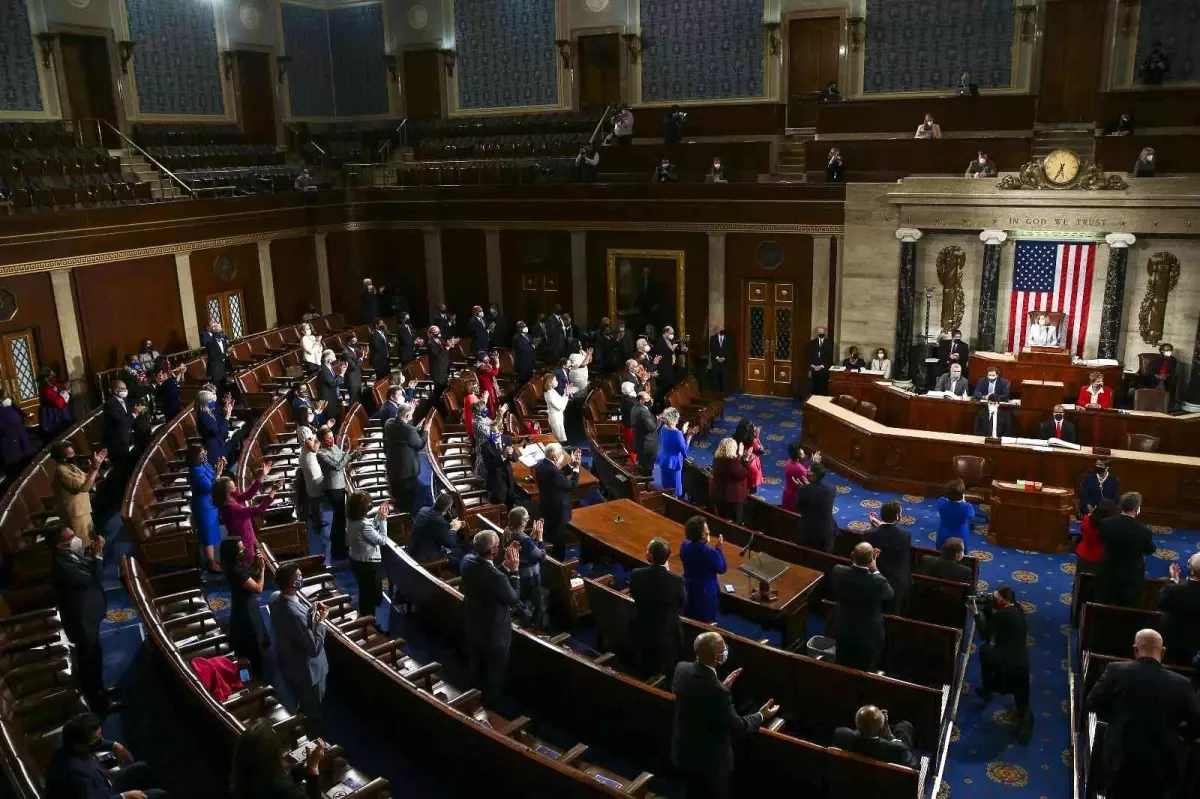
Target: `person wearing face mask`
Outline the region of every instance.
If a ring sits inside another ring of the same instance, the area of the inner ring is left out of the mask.
[[[1133,174],[1134,177],[1155,177],[1157,173],[1157,166],[1154,149],[1151,147],[1145,147],[1140,153],[1135,163]]]
[[[476,355],[475,373],[478,379],[480,388],[486,400],[486,407],[492,419],[498,420],[500,411],[499,404],[500,387],[498,383],[501,372],[498,353],[494,351],[489,352],[479,351]]]
[[[562,561],[566,553],[566,528],[572,516],[573,495],[578,486],[581,461],[581,453],[577,450],[570,454],[559,444],[550,444],[545,447],[545,458],[534,466],[533,471],[539,493],[539,512],[545,524],[545,536],[554,557]]]
[[[264,654],[268,641],[257,600],[264,589],[265,560],[261,558],[249,558],[242,539],[230,537],[220,543],[221,566],[230,592],[229,638],[230,644],[236,654],[248,660],[251,674],[259,679],[263,678]]]
[[[52,483],[52,487],[56,502],[56,511],[60,519],[73,530],[86,547],[91,544],[94,526],[90,493],[98,478],[101,467],[107,456],[106,450],[102,450],[92,456],[87,473],[71,462],[77,457],[71,441],[57,441],[51,445],[50,452],[56,465]]]
[[[1003,438],[1011,435],[1011,420],[1007,411],[1000,407],[1000,398],[994,394],[989,394],[986,399],[986,405],[977,412],[973,427],[974,434],[992,438]]]
[[[825,326],[820,326],[816,328],[814,337],[807,346],[807,360],[809,365],[810,383],[810,394],[822,396],[829,394],[829,368],[833,365],[834,359],[833,343],[827,338]]]
[[[518,454],[511,441],[507,442],[497,426],[489,426],[481,442],[477,442],[476,449],[483,480],[491,503],[500,504],[511,510],[517,502],[517,488],[512,466],[518,459]]]
[[[155,402],[162,413],[165,420],[171,420],[181,412],[181,401],[179,389],[179,385],[186,375],[186,366],[182,364],[172,370],[164,358],[159,364],[161,368],[156,371],[153,378]]]
[[[1113,404],[1112,388],[1105,386],[1103,374],[1099,372],[1091,372],[1088,377],[1088,384],[1081,387],[1076,403],[1077,405],[1093,409],[1112,408]]]
[[[630,423],[633,433],[634,450],[640,475],[651,477],[659,449],[658,422],[651,410],[652,397],[648,392],[642,391],[637,394],[636,399],[630,410]]]
[[[372,512],[372,498],[367,492],[358,491],[349,495],[346,502],[347,526],[346,533],[350,566],[359,590],[357,609],[360,616],[375,614],[383,600],[381,566],[381,548],[388,545],[387,525],[391,507],[387,500],[382,501],[377,509]]]
[[[939,374],[944,374],[949,371],[951,364],[959,364],[962,373],[966,373],[970,354],[970,346],[962,340],[961,330],[955,329],[948,332],[944,332],[938,345],[937,356],[939,363]]]
[[[455,518],[454,509],[454,496],[448,492],[441,492],[432,505],[424,507],[416,515],[413,522],[413,529],[405,549],[412,559],[420,563],[425,563],[450,556],[451,564],[456,564],[458,559],[454,554],[459,548],[458,532],[465,528],[465,521]]]
[[[1072,443],[1076,443],[1076,429],[1074,423],[1066,419],[1064,405],[1058,404],[1053,407],[1051,419],[1042,421],[1039,426],[1039,437],[1044,439],[1057,438]]]
[[[826,179],[828,183],[845,183],[845,170],[844,159],[838,148],[835,147],[830,149],[827,157],[826,170]]]
[[[1101,458],[1095,461],[1093,471],[1085,476],[1080,489],[1079,504],[1080,516],[1091,513],[1104,499],[1116,501],[1120,495],[1119,480],[1111,474],[1108,460]]]
[[[195,401],[195,422],[198,434],[207,452],[217,461],[228,458],[227,443],[233,407],[230,397],[219,407],[217,397],[212,391],[203,389],[197,393]]]
[[[742,716],[738,713],[731,695],[731,688],[743,670],[735,669],[722,681],[717,670],[728,658],[728,646],[719,632],[709,631],[700,634],[694,641],[695,661],[677,663],[671,684],[675,696],[673,726],[671,740],[671,759],[684,783],[687,797],[724,799],[730,795],[730,782],[734,767],[733,739],[747,738],[779,713],[779,706],[769,699],[758,712]]]
[[[720,183],[722,184],[727,182],[726,173],[720,157],[714,156],[711,166],[706,176],[706,182],[711,183]]]
[[[657,183],[668,183],[677,182],[679,179],[678,171],[669,158],[664,156],[656,167],[652,175],[652,182]]]
[[[881,347],[876,352],[874,357],[871,361],[869,367],[870,371],[881,373],[883,380],[889,380],[891,375],[891,370],[892,366],[889,358],[886,349]]]
[[[143,367],[144,371],[149,372],[154,369],[157,362],[161,354],[154,348],[152,340],[146,339],[142,344],[138,357]]]
[[[686,355],[688,348],[685,343],[677,342],[674,328],[666,325],[651,354],[662,360],[656,361],[658,365],[656,384],[656,393],[664,397],[678,381],[676,356],[680,354]]]
[[[47,535],[47,541],[53,550],[49,582],[54,587],[63,631],[74,648],[74,672],[87,702],[92,711],[101,716],[118,709],[110,700],[103,682],[103,655],[99,628],[107,613],[107,604],[102,583],[104,564],[103,558],[104,538],[97,535],[88,546],[70,527],[65,526]]]
[[[39,399],[39,424],[43,438],[53,440],[73,422],[73,415],[69,407],[70,391],[66,384],[59,382],[52,367],[44,366],[38,371]]]
[[[342,561],[347,555],[346,530],[346,493],[345,470],[348,465],[361,451],[361,440],[345,449],[337,444],[334,430],[326,430],[320,436],[322,446],[316,456],[323,473],[323,488],[327,502],[333,511],[331,530],[331,557]]]
[[[362,289],[360,293],[360,300],[362,316],[362,321],[371,326],[379,317],[379,313],[380,297],[375,288],[371,279],[367,278],[362,281]]]
[[[924,118],[923,122],[917,127],[914,138],[927,140],[932,139],[938,139],[942,138],[942,131],[939,124],[935,120],[932,114],[927,113]]]
[[[1174,396],[1177,383],[1178,361],[1173,354],[1173,345],[1169,343],[1162,343],[1159,347],[1159,354],[1150,361],[1143,376],[1143,383],[1146,387],[1163,389],[1169,398]]]
[[[488,352],[491,347],[491,341],[485,318],[485,313],[481,306],[476,305],[472,309],[472,314],[468,322],[468,336],[472,342],[472,352]]]
[[[402,512],[413,513],[418,500],[417,493],[420,464],[419,456],[428,443],[428,423],[432,417],[427,417],[427,425],[413,425],[414,406],[406,401],[398,405],[395,418],[384,424],[384,447],[388,487],[397,509]]]
[[[32,449],[26,424],[26,414],[0,388],[0,457],[2,457],[5,472],[10,479],[20,472],[32,454]]]
[[[1120,497],[1118,515],[1104,520],[1099,524],[1099,537],[1104,549],[1097,572],[1095,602],[1131,607],[1139,607],[1145,583],[1145,555],[1153,555],[1157,550],[1150,528],[1136,519],[1141,510],[1142,496],[1136,492],[1128,492]]]
[[[487,328],[491,339],[496,342],[503,342],[509,340],[509,330],[507,320],[500,307],[497,303],[491,303],[486,317]]]
[[[957,363],[953,363],[946,374],[940,376],[935,385],[935,391],[946,392],[959,399],[966,399],[970,393],[970,387],[968,382],[962,375],[962,367]]]
[[[359,350],[357,335],[351,332],[341,355],[342,362],[344,366],[343,378],[351,405],[360,402],[362,395],[363,362]]]
[[[662,488],[673,491],[676,497],[682,497],[682,470],[695,431],[689,431],[689,425],[686,421],[680,426],[680,414],[676,408],[666,408],[661,415],[662,424],[659,429],[660,443],[656,462],[659,468],[659,483]]]
[[[325,403],[324,418],[339,421],[341,415],[342,407],[339,388],[344,382],[343,378],[347,367],[344,362],[338,362],[335,353],[331,350],[323,350],[322,355],[321,366],[317,374],[317,387],[319,400]]]
[[[129,393],[124,381],[112,381],[112,394],[106,402],[104,410],[104,426],[103,441],[115,468],[121,469],[129,463],[134,442],[134,423],[145,410],[143,406],[131,406],[127,401]]]
[[[559,393],[562,385],[558,376],[552,374],[546,376],[543,382],[543,398],[546,404],[548,421],[551,431],[559,442],[567,442],[567,436],[565,426],[565,412],[568,406],[570,397],[575,393],[576,389],[568,383],[565,384],[565,393]]]
[[[224,458],[219,458],[215,463],[209,464],[207,449],[201,444],[190,444],[187,451],[188,485],[191,490],[190,507],[192,517],[191,524],[210,572],[219,572],[223,568],[216,558],[216,548],[221,539],[218,512],[212,497],[212,489],[217,479],[223,475],[226,463]]]
[[[536,348],[538,341],[531,337],[528,325],[523,321],[517,321],[517,331],[512,341],[512,346],[516,379],[515,386],[522,387],[532,379],[535,370]]]
[[[1030,327],[1027,334],[1027,342],[1030,346],[1055,347],[1059,345],[1057,328],[1049,324],[1049,318],[1047,314],[1041,313],[1036,316],[1034,322]]]
[[[718,610],[720,590],[718,576],[726,573],[727,567],[723,546],[723,537],[719,535],[712,537],[706,521],[702,516],[692,516],[684,525],[685,540],[681,545],[679,553],[687,599],[684,610],[684,616],[707,624],[715,621]]]
[[[207,329],[200,334],[200,342],[206,353],[206,367],[208,379],[219,388],[223,386],[227,379],[229,368],[229,341],[219,322],[211,319]]]
[[[956,96],[978,96],[978,85],[971,83],[969,72],[963,72],[960,77],[960,81],[956,89]]]
[[[996,177],[997,173],[997,168],[995,162],[990,158],[986,152],[979,150],[976,158],[969,163],[964,176],[972,179]]]
[[[300,326],[301,338],[300,342],[305,373],[310,375],[320,369],[322,362],[323,345],[321,336],[315,334],[311,323],[306,322]]]
[[[226,527],[229,537],[241,539],[250,560],[259,557],[256,532],[252,520],[265,514],[272,503],[277,489],[277,484],[272,484],[265,495],[258,495],[264,485],[272,467],[271,461],[263,461],[254,472],[254,482],[244,491],[236,490],[232,477],[224,476],[218,477],[214,483],[212,493],[213,504],[217,508],[219,521]],[[311,554],[320,550],[312,549]],[[330,565],[327,556],[326,565]]]
[[[416,348],[425,344],[424,338],[417,336],[412,324],[410,315],[405,312],[400,315],[400,320],[397,330],[397,355],[402,365],[407,365],[416,358]],[[386,329],[381,322],[376,328],[382,330],[386,342]]]
[[[440,303],[436,311],[432,316],[432,325],[437,326],[443,334],[451,334],[453,331],[451,324],[451,314],[446,303]]]
[[[977,383],[972,394],[974,399],[979,400],[994,395],[1001,403],[1010,399],[1010,382],[1001,377],[997,368],[993,366],[988,368],[986,376]]]
[[[435,403],[439,402],[448,384],[450,364],[450,350],[460,342],[457,338],[443,339],[441,328],[435,325],[429,328],[428,337],[430,368],[430,374],[433,384],[433,399]]]
[[[1129,113],[1121,113],[1117,118],[1108,125],[1105,131],[1105,136],[1128,136],[1133,135],[1135,128]]]
[[[850,371],[861,371],[867,367],[867,363],[860,355],[857,346],[850,346],[847,352],[847,356],[842,362],[842,367]]]
[[[377,380],[388,374],[390,370],[390,363],[391,349],[386,325],[382,320],[378,320],[372,327],[368,337],[369,357],[369,362]],[[397,331],[397,337],[399,344],[401,364],[406,363],[403,356],[406,334],[411,345],[413,340],[410,326],[406,331],[407,323],[402,320]]]

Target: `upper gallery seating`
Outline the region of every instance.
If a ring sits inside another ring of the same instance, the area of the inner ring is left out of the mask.
[[[235,126],[205,125],[141,124],[134,128],[134,140],[151,157],[181,180],[196,194],[237,195],[291,191],[300,166],[287,164],[285,154],[273,144],[251,143]]]
[[[422,121],[410,120],[405,126],[406,144],[413,146],[416,157],[421,160],[440,158],[534,157],[550,155],[574,155],[578,149],[591,135],[597,123],[596,119],[585,113],[561,112],[554,113]]]

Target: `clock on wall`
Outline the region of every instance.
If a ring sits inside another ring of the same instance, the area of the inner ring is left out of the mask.
[[[422,30],[427,26],[429,18],[428,10],[424,4],[417,3],[409,8],[407,15],[407,20],[411,29],[416,30]]]
[[[256,30],[259,26],[261,20],[258,8],[254,5],[249,3],[243,3],[239,9],[239,19],[244,27],[248,30]]]
[[[1024,165],[1017,174],[1003,175],[997,184],[997,188],[1003,190],[1056,189],[1085,190],[1125,190],[1129,186],[1120,175],[1106,175],[1098,164],[1083,164],[1077,153],[1061,147],[1052,151],[1042,161],[1032,161]]]
[[[1043,172],[1047,181],[1052,185],[1062,187],[1070,186],[1080,174],[1080,160],[1077,154],[1067,149],[1056,149],[1047,155],[1042,163]]]
[[[599,13],[607,10],[610,5],[610,0],[586,0],[585,4],[588,10],[595,13]]]

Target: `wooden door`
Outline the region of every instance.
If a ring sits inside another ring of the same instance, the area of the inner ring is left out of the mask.
[[[1102,80],[1105,18],[1105,5],[1097,0],[1052,0],[1046,4],[1046,18],[1043,42],[1037,121],[1045,123],[1095,122],[1097,94]]]
[[[528,268],[521,273],[521,293],[520,312],[527,323],[532,324],[539,312],[549,315],[555,305],[561,305],[569,310],[569,305],[565,304],[561,294],[557,270],[551,268]]]
[[[841,34],[841,21],[839,17],[799,18],[791,21],[788,28],[788,90],[790,96],[809,96],[823,91],[830,81],[839,81]]]
[[[229,338],[234,339],[244,337],[248,332],[245,313],[245,304],[242,292],[239,289],[210,295],[206,297],[205,304],[209,320],[218,322]]]
[[[243,131],[251,143],[272,144],[276,142],[275,97],[268,52],[237,51],[237,67],[240,116]]]
[[[405,97],[406,117],[416,119],[429,119],[442,117],[442,67],[438,50],[426,49],[407,51],[403,53],[403,90]]]
[[[69,34],[62,34],[59,38],[60,53],[63,79],[66,89],[69,118],[73,120],[92,119],[104,120],[116,128],[118,123],[107,43],[104,37]]]
[[[794,339],[795,313],[795,287],[791,281],[771,281],[749,280],[747,284],[746,299],[745,328],[742,332],[742,339],[745,343],[745,369],[744,384],[746,393],[786,397],[792,396],[795,355]]]
[[[6,397],[13,399],[13,404],[30,411],[38,405],[38,395],[37,374],[39,367],[34,333],[32,329],[26,329],[3,334],[0,338],[0,378]]]
[[[611,34],[580,36],[577,41],[580,109],[602,109],[608,105],[621,103],[620,69],[621,63],[621,50],[619,34]]]

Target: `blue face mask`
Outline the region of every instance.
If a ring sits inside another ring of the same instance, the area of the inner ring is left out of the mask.
[[[490,440],[494,443],[499,444],[501,440],[501,434],[497,432],[492,432],[490,435]]]
[[[216,399],[208,401],[207,406],[210,409],[215,409],[217,404]]]
[[[143,367],[140,361],[135,361],[129,363],[127,367],[131,370],[136,371],[141,371]]]

